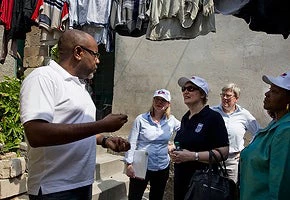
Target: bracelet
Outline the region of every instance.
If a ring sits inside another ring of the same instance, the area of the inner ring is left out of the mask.
[[[109,137],[103,137],[101,144],[101,145],[103,148],[107,148],[106,141]]]
[[[199,159],[199,153],[197,152],[195,152],[195,161],[198,161]]]

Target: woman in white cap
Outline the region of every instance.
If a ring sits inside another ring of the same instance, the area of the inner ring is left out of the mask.
[[[165,89],[161,89],[154,92],[152,105],[149,111],[138,116],[135,120],[128,139],[131,145],[131,149],[125,154],[126,172],[127,176],[130,177],[128,200],[141,200],[148,183],[150,181],[150,186],[149,199],[154,200],[162,200],[165,188],[169,175],[169,168],[170,158],[168,154],[168,143],[171,137],[180,127],[180,123],[170,112],[170,106],[171,96],[169,91]],[[134,161],[134,152],[137,150],[145,150],[148,154],[148,165],[145,179],[141,179],[140,177],[136,177],[135,170],[132,164]]]
[[[255,136],[252,142],[241,152],[240,169],[240,199],[245,200],[254,199],[289,200],[290,170],[290,90],[290,71],[277,77],[263,75],[262,79],[265,83],[270,84],[270,88],[268,92],[265,93],[264,104],[264,109],[271,113],[273,119],[266,128],[260,130]]]
[[[209,160],[209,150],[213,151],[220,161],[222,160],[220,155],[216,149],[219,149],[225,159],[227,158],[229,149],[229,143],[228,136],[224,121],[219,113],[210,109],[208,105],[206,105],[209,88],[207,83],[204,79],[197,76],[193,76],[190,78],[183,77],[178,80],[178,83],[181,89],[185,103],[189,109],[182,118],[180,130],[177,133],[173,142],[178,142],[182,151],[171,151],[170,154],[171,158],[174,163],[174,199],[179,200],[184,199],[187,191],[190,180],[195,171],[199,169],[207,169]],[[217,168],[217,164],[213,164],[213,168]]]

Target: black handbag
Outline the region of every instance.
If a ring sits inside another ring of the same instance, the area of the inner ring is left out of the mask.
[[[228,178],[228,175],[223,157],[221,153],[218,149],[214,149],[218,151],[221,156],[222,160],[223,166],[221,165],[213,151],[209,151],[209,165],[208,169],[200,170],[196,170],[191,179],[188,190],[185,196],[184,200],[237,200],[238,196],[237,187],[234,181]],[[213,157],[218,165],[218,170],[213,170],[212,165],[212,161]]]

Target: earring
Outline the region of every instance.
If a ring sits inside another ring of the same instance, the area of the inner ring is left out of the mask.
[[[290,112],[289,111],[289,104],[287,104],[286,109],[286,111]]]

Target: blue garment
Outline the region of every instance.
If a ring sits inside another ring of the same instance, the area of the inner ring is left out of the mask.
[[[266,128],[259,131],[255,137],[252,143],[247,146],[241,153],[241,157],[240,161],[241,166],[240,189],[240,200],[247,200],[251,199],[256,200],[289,200],[290,171],[290,112],[277,121],[272,121]]]
[[[148,153],[148,165],[147,169],[152,171],[156,171],[165,169],[169,165],[170,159],[168,152],[168,142],[175,131],[176,132],[180,127],[180,121],[176,119],[173,115],[170,115],[168,120],[164,114],[163,118],[162,118],[159,123],[154,122],[149,112],[138,115],[134,122],[128,139],[131,145],[131,149],[125,154],[125,162],[130,163],[134,162],[133,161],[134,150],[146,150]]]

